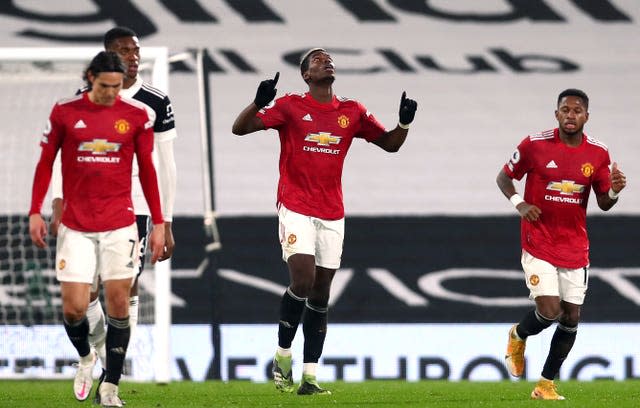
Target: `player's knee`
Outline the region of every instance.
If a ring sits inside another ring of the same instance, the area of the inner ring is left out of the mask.
[[[74,324],[81,321],[85,317],[86,313],[86,308],[82,308],[75,305],[63,305],[63,312],[64,320],[70,324]]]
[[[562,310],[559,304],[548,303],[550,304],[538,305],[537,307],[537,311],[540,316],[547,320],[551,321],[555,321],[559,319],[562,314]]]
[[[301,298],[307,298],[310,294],[313,282],[311,279],[293,279],[290,287],[293,293],[297,296]]]
[[[559,319],[560,323],[561,323],[566,326],[573,327],[577,326],[579,324],[580,316],[580,310],[573,310],[569,311],[564,311],[562,315]]]

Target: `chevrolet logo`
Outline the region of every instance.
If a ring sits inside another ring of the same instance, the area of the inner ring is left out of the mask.
[[[89,151],[96,155],[104,155],[109,152],[115,152],[119,151],[121,144],[119,143],[112,143],[105,139],[95,139],[90,142],[85,142],[81,143],[78,150],[81,151]]]
[[[317,133],[311,133],[306,136],[305,141],[314,142],[321,146],[329,146],[332,144],[339,144],[342,137],[338,136],[332,136],[331,133],[325,132],[321,132]]]
[[[551,181],[547,186],[547,190],[559,191],[563,195],[572,195],[575,193],[583,193],[585,186],[583,185],[577,184],[573,181],[569,180],[562,180],[561,182]]]

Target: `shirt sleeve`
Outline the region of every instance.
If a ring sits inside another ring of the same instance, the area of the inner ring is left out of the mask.
[[[260,118],[267,129],[270,128],[277,129],[282,126],[285,122],[286,118],[286,109],[287,101],[286,96],[277,99],[272,103],[259,110],[256,116]]]
[[[376,140],[382,136],[386,131],[385,127],[377,120],[373,114],[366,109],[362,104],[358,104],[359,109],[360,113],[360,119],[361,125],[360,130],[353,136],[367,140],[367,142],[371,142]]]
[[[603,194],[607,192],[611,187],[611,172],[609,167],[611,163],[609,154],[607,151],[604,158],[599,166],[594,173],[592,180],[592,188],[596,194]]]
[[[160,186],[160,190],[162,198],[162,211],[165,222],[171,222],[172,218],[175,199],[177,175],[173,144],[173,139],[165,140],[159,140],[155,134],[155,144],[158,154],[158,177]]]
[[[520,143],[512,154],[508,162],[504,165],[503,169],[508,176],[513,179],[521,180],[524,175],[529,172],[531,165],[529,160],[531,144],[528,137]]]
[[[54,160],[61,145],[64,132],[64,128],[59,119],[59,115],[58,104],[53,108],[48,120],[40,142],[41,149],[41,155],[36,167],[32,189],[32,197],[29,215],[35,214],[39,214],[51,180],[52,170]]]
[[[174,137],[175,137],[175,133],[169,131],[175,129],[175,121],[174,114],[171,102],[168,96],[166,96],[162,99],[161,103],[157,104],[154,110],[156,115],[153,129],[156,134],[162,134],[166,132]]]
[[[153,224],[161,224],[164,222],[162,214],[161,205],[158,187],[158,181],[152,157],[154,135],[153,134],[153,126],[154,120],[146,113],[144,125],[140,129],[135,139],[135,149],[139,170],[139,177],[143,192],[152,217]]]
[[[61,155],[59,152],[58,152],[54,161],[53,166],[51,182],[52,198],[55,199],[59,199],[63,198],[62,181]]]

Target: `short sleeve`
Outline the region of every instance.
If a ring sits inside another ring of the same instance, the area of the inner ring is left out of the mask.
[[[155,133],[163,133],[175,128],[175,121],[174,114],[171,102],[168,96],[165,96],[155,109],[155,120],[153,129]]]
[[[371,112],[368,111],[362,104],[358,103],[358,106],[360,113],[361,126],[359,131],[356,133],[355,137],[362,138],[370,142],[374,141],[383,135],[386,131],[384,127]]]
[[[592,180],[592,185],[593,189],[596,194],[602,194],[607,192],[611,187],[611,172],[609,167],[611,163],[609,153],[605,151],[604,156],[600,166],[595,170]]]
[[[527,136],[515,149],[510,158],[503,168],[506,174],[512,179],[521,180],[524,175],[530,171],[531,167],[530,156],[531,144]]]
[[[263,108],[259,110],[256,116],[260,118],[264,124],[265,128],[270,128],[277,129],[282,126],[285,122],[287,101],[286,97],[282,97],[277,99],[273,102]]]

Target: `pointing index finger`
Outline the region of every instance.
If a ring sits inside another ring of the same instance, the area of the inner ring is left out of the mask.
[[[274,85],[277,84],[279,77],[280,74],[279,71],[277,72],[276,73],[273,79]]]
[[[403,105],[406,99],[406,91],[403,91],[401,98],[401,105]]]

